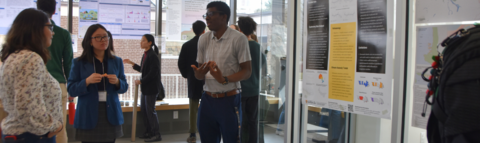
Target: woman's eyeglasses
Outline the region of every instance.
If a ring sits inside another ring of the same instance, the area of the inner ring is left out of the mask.
[[[95,41],[99,42],[104,41],[108,41],[109,39],[109,37],[107,36],[96,36],[98,37],[91,37],[96,40]]]
[[[49,30],[53,32],[54,25],[50,24],[48,24],[44,26],[48,26],[46,27],[50,29]]]

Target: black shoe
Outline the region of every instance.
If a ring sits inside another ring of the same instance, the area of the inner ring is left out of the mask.
[[[151,139],[146,139],[145,142],[152,142],[161,141],[162,139],[160,135],[157,135],[150,138]]]
[[[143,136],[138,137],[141,139],[148,139],[152,137],[153,136],[148,133],[144,133]]]

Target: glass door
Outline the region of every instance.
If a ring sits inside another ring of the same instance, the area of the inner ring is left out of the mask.
[[[236,17],[235,21],[238,21],[238,17],[250,17],[256,22],[257,26],[255,33],[256,41],[260,46],[259,51],[261,57],[259,62],[265,64],[260,64],[260,74],[259,78],[260,82],[260,93],[258,93],[258,106],[257,110],[258,124],[258,137],[257,141],[260,143],[272,143],[287,142],[286,137],[287,133],[286,112],[288,96],[286,90],[288,86],[287,81],[287,51],[288,47],[287,42],[287,28],[288,24],[287,17],[288,5],[289,1],[285,0],[244,0],[240,1],[236,1]],[[241,142],[245,142],[250,137],[243,137]],[[244,112],[244,116],[249,116],[249,115]],[[248,128],[243,128],[243,130],[248,130]]]

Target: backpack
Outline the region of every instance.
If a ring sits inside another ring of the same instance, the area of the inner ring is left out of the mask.
[[[480,142],[480,26],[476,26],[467,30],[461,29],[445,39],[440,45],[446,48],[443,51],[433,58],[435,62],[432,63],[432,67],[426,68],[422,74],[423,80],[427,81],[429,90],[426,93],[424,111],[421,116],[425,116],[426,104],[432,105],[432,111],[429,117],[427,125],[427,138],[430,143],[476,143]],[[430,70],[431,75],[428,79],[423,75]]]

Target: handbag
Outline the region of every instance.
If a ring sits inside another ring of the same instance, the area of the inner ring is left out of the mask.
[[[165,97],[165,92],[164,87],[162,82],[160,81],[159,93],[157,97],[157,100],[163,100]]]

